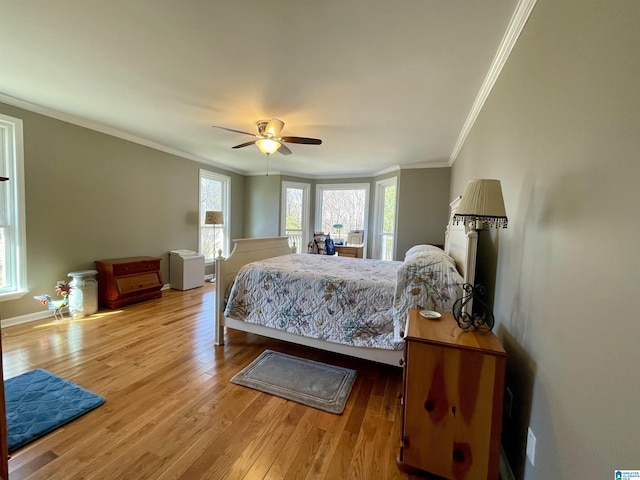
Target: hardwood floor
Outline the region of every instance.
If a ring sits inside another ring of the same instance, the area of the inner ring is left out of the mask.
[[[10,479],[155,479],[396,479],[421,478],[399,471],[394,460],[399,441],[400,420],[397,396],[402,382],[401,369],[368,362],[231,330],[224,347],[213,347],[213,312],[215,297],[213,284],[185,292],[167,289],[162,297],[112,311],[101,309],[97,314],[83,319],[47,320],[2,329],[4,371],[5,379],[36,368],[46,369],[107,398],[104,405],[14,453],[9,461]],[[359,372],[344,413],[338,416],[230,383],[230,378],[267,348],[355,369]]]

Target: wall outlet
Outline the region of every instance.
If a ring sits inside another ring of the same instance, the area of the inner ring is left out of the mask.
[[[507,418],[511,418],[512,414],[513,398],[513,394],[509,387],[506,387],[505,391],[504,400],[504,411],[507,417]]]
[[[528,432],[526,448],[526,454],[532,466],[534,466],[535,452],[536,442],[536,438],[531,429],[532,428],[528,428]]]

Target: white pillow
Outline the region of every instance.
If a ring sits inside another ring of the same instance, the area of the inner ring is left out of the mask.
[[[421,245],[416,245],[412,247],[406,252],[405,256],[405,260],[412,256],[417,254],[430,252],[434,251],[443,252],[443,250],[433,245],[423,244],[419,244]]]

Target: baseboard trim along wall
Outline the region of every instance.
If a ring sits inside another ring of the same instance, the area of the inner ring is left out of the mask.
[[[54,316],[53,311],[49,310],[45,310],[43,311],[9,318],[1,320],[0,325],[3,328],[7,327],[26,323],[45,319]]]

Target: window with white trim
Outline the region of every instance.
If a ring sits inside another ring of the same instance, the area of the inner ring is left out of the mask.
[[[0,176],[9,180],[0,182],[0,300],[9,300],[19,298],[27,293],[26,268],[26,224],[24,188],[23,126],[22,120],[0,114]]]
[[[375,233],[373,242],[374,246],[375,257],[384,260],[394,260],[395,240],[396,212],[397,184],[397,177],[392,177],[387,179],[376,182],[375,215]]]
[[[223,256],[227,257],[229,253],[230,235],[229,231],[230,219],[230,187],[231,181],[230,177],[218,174],[201,168],[199,175],[200,208],[199,215],[199,252],[205,256],[205,261],[210,264],[221,250]],[[219,225],[213,225],[205,224],[206,211],[221,211],[223,215],[223,223]]]
[[[314,228],[316,232],[329,233],[334,240],[345,241],[350,230],[364,230],[364,242],[366,242],[370,184],[366,183],[357,184],[322,184],[316,186],[316,216]]]
[[[289,237],[289,242],[290,246],[296,245],[296,253],[306,252],[309,235],[309,210],[310,184],[284,181],[282,183],[282,204],[281,235]]]

